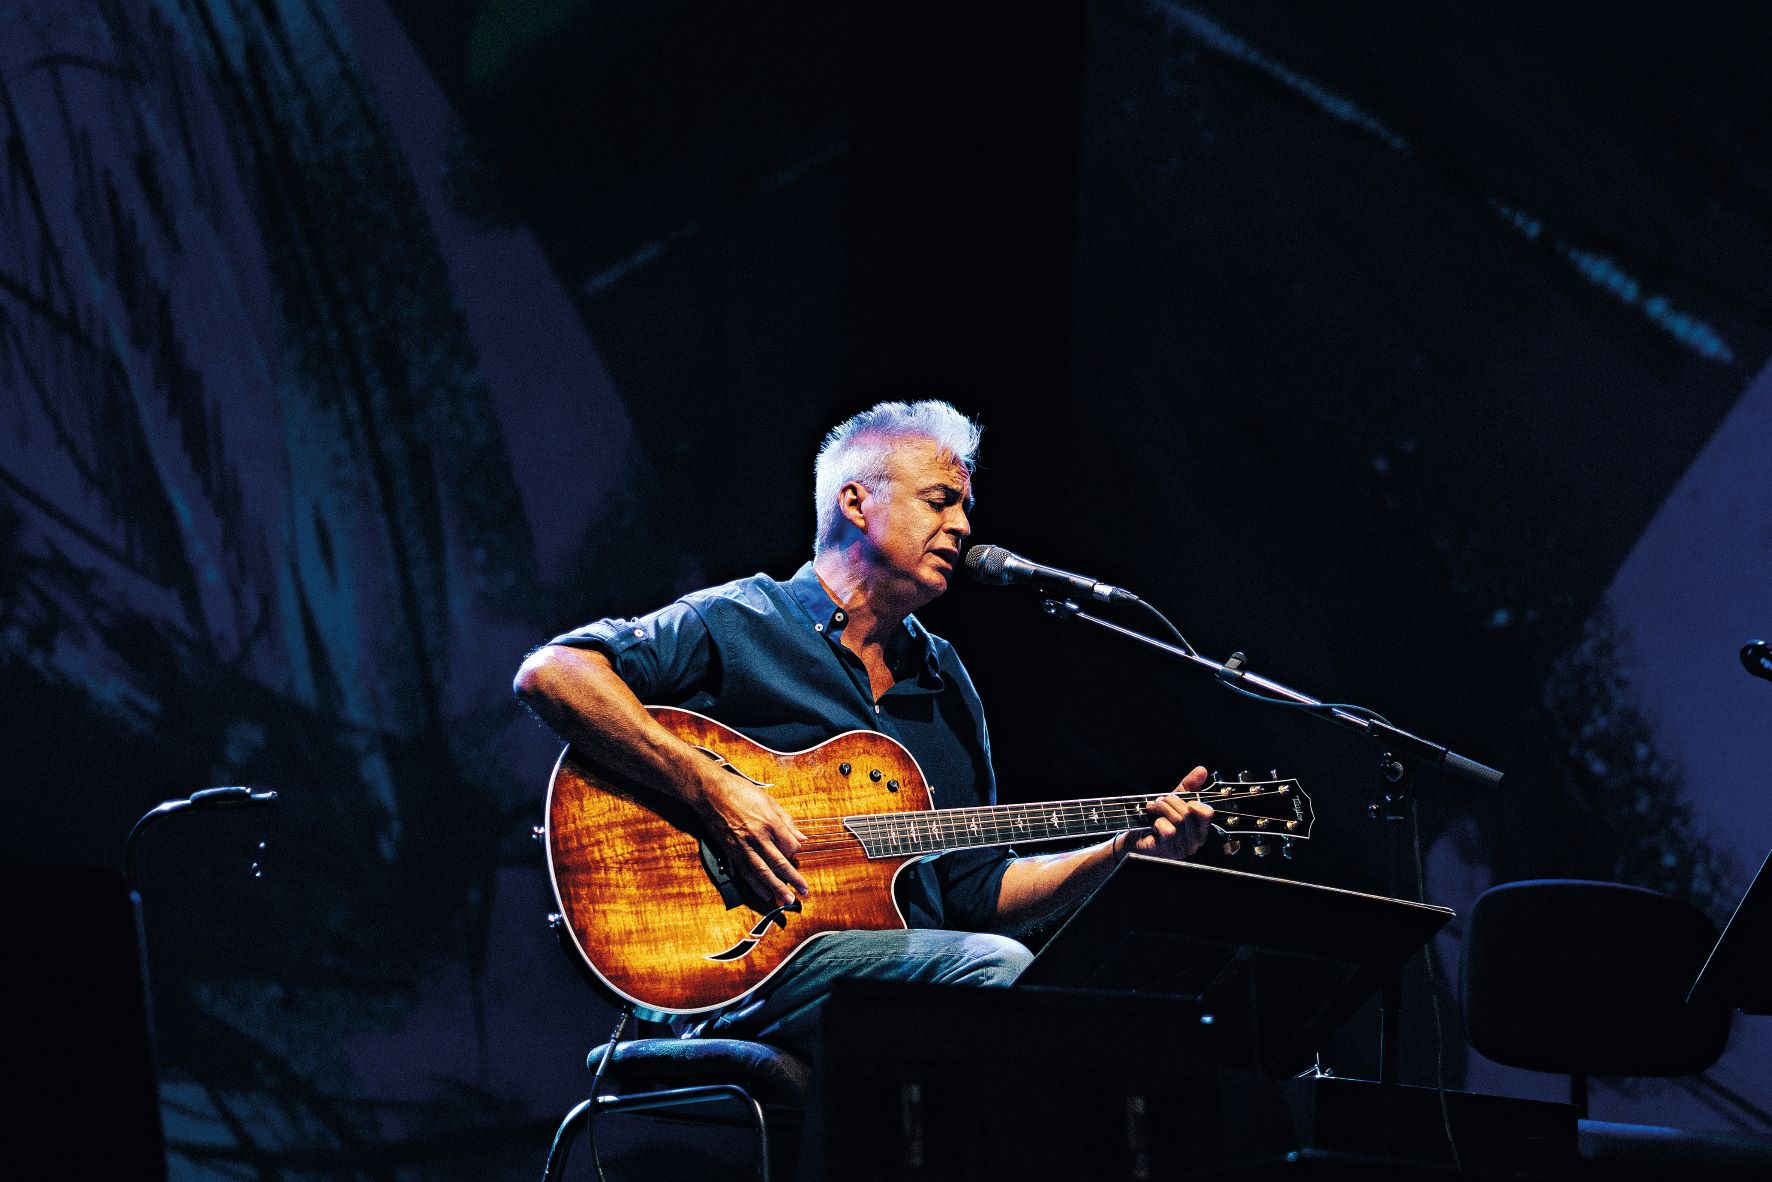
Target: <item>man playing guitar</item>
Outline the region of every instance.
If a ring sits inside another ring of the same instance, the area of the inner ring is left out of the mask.
[[[982,708],[967,672],[950,644],[924,629],[913,613],[947,589],[970,531],[971,483],[980,429],[946,402],[881,403],[832,429],[817,458],[815,488],[819,521],[813,560],[786,582],[759,575],[692,594],[638,619],[604,619],[563,635],[529,655],[516,677],[515,692],[587,762],[687,807],[758,911],[813,906],[801,856],[814,840],[767,790],[660,725],[642,701],[700,712],[777,752],[810,748],[844,731],[873,730],[891,736],[913,755],[938,809],[993,805],[996,790]],[[1038,918],[1092,890],[1129,850],[1179,860],[1197,851],[1210,832],[1211,807],[1180,794],[1199,792],[1208,773],[1195,767],[1173,791],[1144,805],[1149,823],[1085,848],[1041,856],[1017,856],[1004,847],[956,850],[910,864],[898,877],[898,900],[907,929],[834,931],[813,939],[758,988],[720,1008],[681,1013],[705,1034],[759,1039],[813,1054],[817,1003],[841,977],[1006,986],[1031,959],[1026,947],[997,932]]]

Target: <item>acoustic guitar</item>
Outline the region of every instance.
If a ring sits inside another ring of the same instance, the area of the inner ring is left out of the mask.
[[[655,720],[728,771],[766,789],[807,835],[797,860],[812,894],[785,907],[752,896],[685,804],[586,766],[568,746],[552,774],[543,832],[560,919],[586,963],[604,985],[649,1017],[694,1014],[724,1006],[761,986],[820,934],[849,929],[888,930],[907,926],[892,893],[896,877],[913,859],[952,850],[1108,835],[1150,823],[1144,805],[1164,793],[953,809],[932,809],[928,787],[912,754],[884,733],[854,730],[794,754],[774,751],[703,715],[677,708],[649,707]],[[1249,842],[1259,854],[1309,838],[1314,819],[1309,801],[1295,780],[1216,782],[1187,797],[1210,803],[1227,845]]]

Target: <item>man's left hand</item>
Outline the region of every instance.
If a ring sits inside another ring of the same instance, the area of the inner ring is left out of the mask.
[[[1188,799],[1187,795],[1201,792],[1210,778],[1205,767],[1195,767],[1171,792],[1148,803],[1145,807],[1153,819],[1149,828],[1130,830],[1130,839],[1122,845],[1141,854],[1179,860],[1194,854],[1211,836],[1212,808],[1200,801]]]

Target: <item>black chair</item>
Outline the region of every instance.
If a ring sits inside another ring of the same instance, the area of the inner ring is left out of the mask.
[[[586,1123],[605,1114],[644,1113],[671,1119],[752,1126],[759,1179],[768,1182],[772,1177],[772,1132],[793,1131],[804,1111],[812,1081],[812,1071],[801,1058],[766,1044],[736,1039],[645,1037],[619,1042],[596,1094],[572,1108],[557,1130],[546,1163],[544,1182],[557,1182],[564,1170],[573,1135]],[[607,1049],[607,1043],[590,1052],[588,1063],[594,1069]]]
[[[1718,937],[1716,925],[1691,905],[1648,890],[1614,883],[1576,880],[1537,880],[1503,884],[1481,894],[1469,914],[1461,971],[1462,1004],[1469,1041],[1484,1056],[1510,1066],[1571,1075],[1571,1100],[1581,1117],[1587,1116],[1587,1080],[1590,1075],[1671,1077],[1698,1074],[1714,1064],[1726,1046],[1731,1014],[1722,1004],[1687,1005],[1687,993]]]

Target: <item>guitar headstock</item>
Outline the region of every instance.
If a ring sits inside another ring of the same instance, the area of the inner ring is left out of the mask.
[[[1293,858],[1293,842],[1309,839],[1314,823],[1314,809],[1296,779],[1284,779],[1272,770],[1264,780],[1244,770],[1234,779],[1225,779],[1215,772],[1211,783],[1199,793],[1199,799],[1214,809],[1213,828],[1223,839],[1223,852],[1233,857],[1246,847],[1258,859],[1277,852],[1283,859]]]

